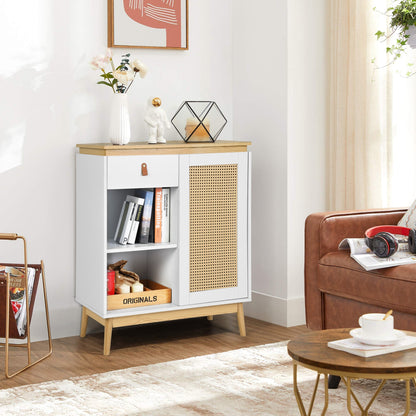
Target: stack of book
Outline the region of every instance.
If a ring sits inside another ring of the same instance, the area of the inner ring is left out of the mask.
[[[166,243],[170,241],[170,188],[154,188],[138,190],[135,196],[128,195],[123,203],[118,222],[114,238],[117,243],[124,244]]]
[[[371,357],[405,350],[409,349],[416,348],[416,337],[407,335],[405,335],[393,345],[370,345],[364,344],[360,342],[353,338],[350,338],[328,342],[328,347],[346,352],[355,355],[363,357]]]

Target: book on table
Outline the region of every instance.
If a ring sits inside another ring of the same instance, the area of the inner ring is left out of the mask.
[[[355,355],[363,357],[371,357],[395,352],[402,351],[409,349],[416,348],[416,337],[407,335],[400,339],[393,345],[379,346],[381,345],[370,345],[364,344],[360,342],[353,338],[348,338],[340,340],[332,341],[328,342],[328,347],[349,353]]]

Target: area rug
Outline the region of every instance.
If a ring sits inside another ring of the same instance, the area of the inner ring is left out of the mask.
[[[117,416],[137,415],[174,416],[228,416],[251,415],[261,416],[276,415],[299,415],[292,384],[292,364],[286,349],[286,343],[275,343],[175,361],[137,367],[94,375],[0,390],[0,415],[17,416],[43,415],[66,416],[86,415]],[[405,392],[403,382],[388,382],[369,414],[374,416],[401,415],[404,411]],[[330,403],[327,415],[347,415],[345,386],[341,385],[337,390],[330,390]],[[299,368],[299,387],[307,403],[314,386],[315,372]],[[358,396],[364,402],[370,398],[377,385],[374,381],[357,381],[353,385]],[[316,408],[313,414],[320,414],[323,402],[323,384],[318,391]],[[412,415],[416,414],[416,396],[412,390]]]

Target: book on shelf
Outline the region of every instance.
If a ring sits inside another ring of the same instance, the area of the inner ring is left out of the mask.
[[[144,199],[144,203],[142,217],[140,224],[138,235],[136,241],[141,244],[149,243],[149,239],[150,225],[152,216],[152,212],[154,193],[154,189],[143,189],[137,192],[140,197]]]
[[[133,221],[133,216],[134,202],[126,200],[123,203],[122,208],[114,237],[114,241],[124,245],[127,244],[128,239],[131,228]]]
[[[408,247],[407,243],[399,245],[399,250],[391,256],[386,258],[381,258],[375,255],[368,247],[365,243],[365,238],[345,238],[340,243],[338,248],[341,250],[350,250],[350,256],[366,270],[373,270],[407,264],[416,264],[416,255],[410,252],[407,247]]]
[[[162,241],[162,206],[163,202],[162,195],[162,188],[155,188],[154,207],[154,242],[157,243],[161,243]]]
[[[161,243],[168,243],[170,240],[170,188],[162,188],[162,204],[161,227]]]
[[[149,233],[149,237],[148,242],[151,243],[155,243],[154,238],[155,220],[155,207],[154,203],[155,199],[154,197],[152,208],[152,212],[150,224]]]
[[[136,199],[135,197],[135,205],[133,211],[133,220],[132,224],[127,243],[130,244],[135,244],[137,235],[139,228],[140,223],[143,210],[144,203],[144,199],[142,198],[137,197]]]
[[[355,355],[363,357],[371,357],[395,352],[402,351],[409,349],[416,348],[416,337],[407,335],[402,338],[398,340],[396,344],[392,345],[384,346],[367,345],[360,342],[353,338],[350,338],[328,342],[328,347],[349,353]]]

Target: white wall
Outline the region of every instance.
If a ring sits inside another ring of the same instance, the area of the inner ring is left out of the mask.
[[[146,131],[142,120],[147,97],[160,95],[170,116],[184,99],[214,99],[229,121],[221,137],[253,140],[253,301],[246,310],[251,315],[284,325],[300,323],[303,318],[303,222],[307,213],[323,209],[325,108],[325,0],[260,0],[254,8],[249,0],[189,0],[190,51],[133,49],[128,50],[150,67],[146,79],[137,79],[129,94],[132,122],[132,140],[144,140]],[[1,105],[0,128],[0,190],[4,200],[0,207],[0,232],[16,232],[27,237],[29,262],[45,261],[53,337],[79,334],[80,309],[74,300],[74,241],[75,220],[74,157],[76,143],[107,141],[108,121],[111,92],[107,87],[96,85],[98,77],[89,67],[90,58],[106,50],[106,2],[102,0],[59,2],[52,0],[25,1],[21,2],[2,2],[1,7],[2,64],[0,68]],[[0,261],[20,261],[21,255],[19,243],[0,242]],[[38,302],[35,308],[32,335],[35,340],[45,338],[42,304]],[[117,57],[126,51],[113,49]],[[172,130],[167,138],[177,138]]]
[[[288,71],[289,75],[288,90],[288,129],[287,198],[288,216],[287,231],[288,241],[287,274],[288,288],[287,295],[288,303],[287,326],[303,323],[304,315],[304,265],[302,260],[304,256],[304,219],[313,212],[326,210],[326,176],[327,94],[328,73],[327,68],[327,0],[321,0],[312,2],[305,0],[290,0],[288,4]]]
[[[2,20],[0,35],[2,39],[2,53],[0,69],[1,105],[0,128],[0,190],[3,197],[0,206],[0,232],[14,232],[24,235],[28,241],[29,261],[35,263],[43,259],[45,263],[53,338],[79,334],[80,309],[74,300],[75,188],[75,145],[79,143],[107,141],[108,121],[111,91],[108,87],[97,85],[98,75],[89,68],[91,56],[106,52],[106,0],[73,0],[65,2],[53,0],[23,1],[18,2],[2,2],[0,9]],[[214,99],[229,121],[221,136],[222,140],[232,138],[232,3],[221,0],[189,0],[189,33],[190,47],[188,51],[134,49],[128,50],[148,66],[149,72],[145,79],[137,79],[129,94],[132,122],[132,141],[145,139],[143,116],[147,97],[156,95],[161,97],[168,115],[172,115],[184,99]],[[0,242],[1,261],[21,261],[19,243]],[[41,318],[43,311],[41,303],[37,302],[33,321],[32,338],[37,339],[45,338],[44,323]],[[166,137],[178,139],[173,130]],[[119,57],[124,50],[114,49],[115,55]]]
[[[308,213],[325,210],[326,64],[326,0],[262,0],[254,5],[248,0],[234,1],[234,70],[233,74],[234,114],[234,135],[236,139],[246,138],[253,141],[252,255],[253,271],[253,302],[244,308],[248,315],[286,326],[304,323],[303,270],[304,221]]]
[[[287,290],[287,261],[286,229],[287,217],[287,115],[287,83],[288,77],[287,64],[287,0],[261,0],[261,13],[256,13],[256,7],[250,0],[234,1],[233,27],[234,31],[233,77],[234,111],[234,135],[236,139],[250,139],[253,144],[250,149],[253,154],[252,189],[252,251],[253,303],[245,306],[245,311],[250,315],[269,320],[274,313],[268,301],[270,297],[285,298]],[[262,293],[267,295],[266,302]]]

